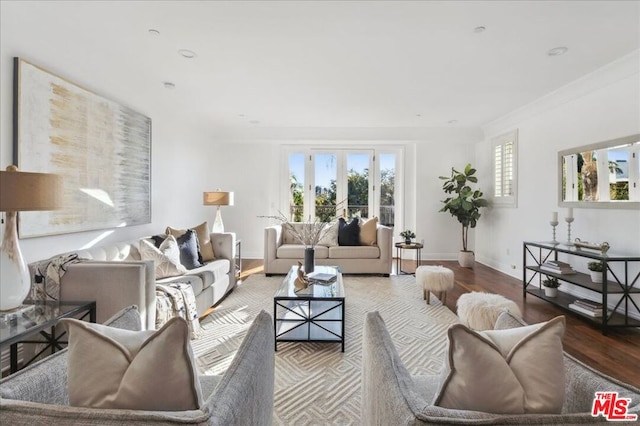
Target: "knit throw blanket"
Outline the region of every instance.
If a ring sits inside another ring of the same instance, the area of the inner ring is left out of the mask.
[[[199,322],[193,289],[189,283],[172,282],[163,284],[156,284],[156,329],[158,329],[170,319],[177,316],[184,318],[188,323],[192,340],[198,337],[202,334]]]
[[[60,300],[60,283],[62,278],[67,271],[69,265],[84,261],[88,259],[79,258],[78,253],[69,254],[56,256],[49,259],[38,262],[35,266],[35,273],[33,281],[32,279],[31,299],[35,301],[56,301]]]

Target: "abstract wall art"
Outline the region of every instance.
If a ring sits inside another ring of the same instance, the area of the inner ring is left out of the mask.
[[[151,119],[127,107],[98,95],[20,58],[14,58],[14,161],[22,171],[55,173],[64,176],[64,208],[56,211],[36,212],[24,212],[19,215],[19,236],[24,238],[95,230],[151,223]]]

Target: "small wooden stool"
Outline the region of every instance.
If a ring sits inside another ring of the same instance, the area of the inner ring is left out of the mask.
[[[427,266],[419,266],[416,270],[416,283],[423,288],[423,299],[425,299],[428,305],[430,302],[430,292],[439,292],[438,296],[441,300],[443,304],[446,302],[446,291],[453,288],[454,282],[454,275],[453,271],[442,266],[425,265]]]
[[[463,324],[474,330],[489,330],[493,329],[496,321],[501,312],[508,311],[518,318],[522,318],[521,313],[517,305],[512,301],[500,295],[481,292],[471,292],[462,295],[458,298],[457,305],[457,314],[462,324]]]

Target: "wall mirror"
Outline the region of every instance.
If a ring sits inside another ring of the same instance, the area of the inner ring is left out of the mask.
[[[640,133],[558,152],[559,180],[558,186],[559,205],[565,207],[604,208],[619,208],[640,209]]]

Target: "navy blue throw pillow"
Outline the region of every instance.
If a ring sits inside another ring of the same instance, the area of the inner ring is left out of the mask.
[[[338,235],[338,244],[341,246],[360,246],[360,229],[358,219],[359,218],[355,217],[348,224],[343,218],[339,218]]]
[[[176,239],[177,241],[180,252],[180,263],[189,270],[203,266],[202,259],[199,249],[199,244],[195,230],[188,229],[186,233]]]

